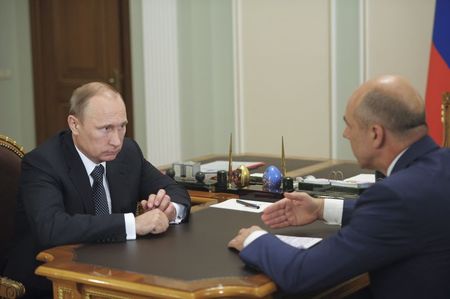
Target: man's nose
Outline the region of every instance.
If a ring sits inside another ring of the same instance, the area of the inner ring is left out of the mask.
[[[342,133],[343,138],[349,139],[348,138],[347,135],[348,137],[347,133],[347,129],[344,129]]]
[[[115,131],[114,129],[110,136],[110,144],[115,146],[119,146],[121,144],[122,140],[120,131],[116,129]]]

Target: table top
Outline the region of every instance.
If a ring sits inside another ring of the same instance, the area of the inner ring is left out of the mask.
[[[63,246],[47,250],[39,254],[38,259],[49,262],[37,268],[37,274],[52,277],[66,277],[76,281],[92,284],[107,284],[113,287],[119,286],[131,290],[138,288],[142,291],[146,289],[146,295],[157,294],[163,289],[179,296],[195,293],[197,298],[201,298],[208,294],[226,294],[233,296],[240,294],[258,297],[276,292],[276,285],[265,275],[245,266],[235,250],[227,248],[227,244],[237,233],[240,228],[256,224],[266,228],[260,219],[260,214],[214,208],[208,208],[192,214],[189,223],[171,226],[164,234],[142,238],[122,243],[104,244],[90,244],[79,246]],[[340,227],[327,225],[319,221],[307,226],[277,230],[276,233],[303,236],[324,237],[335,232]]]

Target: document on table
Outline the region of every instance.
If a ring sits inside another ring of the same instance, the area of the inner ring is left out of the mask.
[[[209,163],[201,164],[200,168],[202,172],[207,173],[215,173],[220,170],[227,170],[228,172],[228,161],[222,161],[218,160],[220,161],[214,161]],[[265,163],[263,162],[251,162],[233,161],[232,164],[232,169],[236,169],[240,167],[242,165],[246,166],[248,169],[252,169],[265,165]]]
[[[374,184],[375,182],[375,175],[373,174],[361,174],[348,178],[344,180],[330,180],[331,185],[336,186],[352,188],[367,188]]]
[[[273,203],[268,202],[254,201],[253,200],[237,199],[232,198],[220,203],[212,205],[209,207],[218,208],[236,210],[257,213],[259,213]],[[282,235],[276,235],[280,240],[294,247],[299,248],[308,248],[316,244],[322,240],[322,238],[302,237]]]
[[[281,235],[276,235],[280,240],[294,247],[302,249],[306,249],[311,247],[316,244],[322,240],[322,238],[304,237],[291,236]]]
[[[236,199],[232,198],[220,203],[212,205],[209,207],[228,209],[242,211],[257,213],[261,213],[266,208],[273,203],[267,202],[257,201],[242,199]]]

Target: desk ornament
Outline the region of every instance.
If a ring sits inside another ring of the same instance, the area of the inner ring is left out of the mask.
[[[228,181],[227,177],[228,179],[227,171],[223,170],[219,170],[218,172],[217,170],[217,182],[215,186],[215,192],[225,192],[227,191]]]
[[[295,191],[294,190],[294,185],[292,177],[287,176],[286,173],[287,172],[286,167],[285,151],[284,142],[284,137],[282,136],[281,156],[281,163],[282,183],[282,191],[289,192]]]
[[[249,170],[246,166],[242,165],[238,168],[234,170],[233,171],[232,162],[232,133],[230,133],[229,147],[228,156],[228,181],[227,188],[231,190],[233,187],[233,183],[236,188],[241,188],[245,187],[249,185],[250,178],[250,174]]]
[[[236,188],[242,188],[248,186],[250,181],[250,172],[248,168],[246,166],[242,165],[241,166],[232,172],[232,180]]]
[[[272,165],[270,165],[265,171],[263,175],[263,190],[265,191],[276,192],[280,192],[281,190],[280,185],[281,187],[282,176],[283,178],[282,174],[278,168]]]
[[[175,168],[169,168],[164,173],[174,180],[179,184],[184,186],[185,188],[193,190],[206,191],[211,191],[215,186],[217,181],[212,179],[206,179],[206,174],[200,171],[196,171],[194,175],[193,171],[201,168],[195,164],[195,168],[190,167],[194,165],[191,161],[187,163],[174,163]],[[185,167],[183,172],[183,166],[180,165],[186,165],[189,167]]]
[[[294,182],[292,178],[293,177],[289,177],[285,176],[287,177],[283,177],[282,182],[282,190],[285,192],[293,192],[295,190],[294,186]]]
[[[232,170],[233,172],[232,165],[232,133],[230,133],[229,145],[228,158],[228,163],[227,188],[230,189],[232,188]]]

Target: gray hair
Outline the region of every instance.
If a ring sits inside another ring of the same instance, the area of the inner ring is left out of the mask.
[[[379,123],[381,124],[392,132],[397,134],[406,132],[409,130],[426,124],[425,111],[423,105],[418,109],[410,107],[407,103],[407,100],[393,94],[388,93],[378,88],[375,88],[365,94],[360,104],[355,110],[355,117],[362,125],[367,126],[374,123]]]
[[[69,115],[73,115],[82,119],[84,111],[88,103],[88,100],[93,97],[100,94],[104,94],[108,95],[112,97],[119,96],[121,99],[120,93],[114,88],[107,83],[99,82],[92,82],[83,85],[74,90],[70,99]]]

